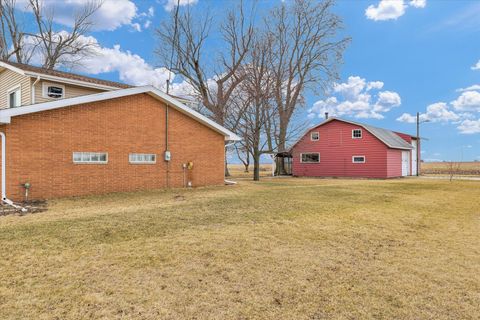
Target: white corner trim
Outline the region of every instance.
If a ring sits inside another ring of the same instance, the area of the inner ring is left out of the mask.
[[[4,109],[0,110],[0,119],[8,119],[12,117],[33,113],[73,106],[82,104],[95,102],[129,96],[144,93],[146,93],[155,98],[165,102],[179,111],[195,119],[201,123],[222,134],[225,136],[225,140],[232,141],[239,141],[242,139],[234,133],[220,125],[183,104],[174,98],[159,90],[152,86],[143,86],[125,89],[121,89],[105,92],[70,98],[57,100],[49,102],[15,108]]]

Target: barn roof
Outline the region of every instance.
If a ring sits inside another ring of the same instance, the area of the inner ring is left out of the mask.
[[[331,117],[323,122],[314,126],[310,128],[302,135],[300,139],[295,142],[290,149],[291,150],[300,140],[306,133],[315,128],[319,127],[328,123],[335,120],[351,124],[356,125],[365,129],[390,148],[397,149],[401,149],[410,150],[414,148],[403,139],[399,135],[394,132],[390,130],[377,127],[357,122],[342,119],[334,117]]]

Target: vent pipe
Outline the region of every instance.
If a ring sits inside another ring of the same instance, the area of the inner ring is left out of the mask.
[[[329,113],[327,112],[325,112],[325,120],[328,120],[329,116]]]

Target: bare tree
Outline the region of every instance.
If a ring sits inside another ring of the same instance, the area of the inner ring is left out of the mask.
[[[235,90],[246,77],[243,67],[243,62],[252,42],[253,32],[253,26],[244,13],[243,2],[238,7],[227,13],[226,20],[221,26],[222,43],[214,46],[221,49],[214,52],[206,50],[206,44],[213,21],[209,14],[204,17],[194,16],[188,6],[183,12],[172,14],[171,20],[164,23],[156,31],[160,44],[155,52],[164,65],[170,65],[171,71],[183,77],[191,86],[197,98],[210,117],[221,125],[228,125],[227,119],[232,107],[230,103]],[[210,59],[217,53],[216,60]],[[229,175],[227,166],[225,166],[227,176]]]
[[[460,162],[449,161],[446,165],[447,167],[447,171],[449,178],[450,183],[453,179],[454,179],[455,175],[459,174],[461,166]]]
[[[333,80],[338,78],[337,68],[342,59],[343,53],[351,38],[339,38],[338,33],[342,26],[341,18],[331,12],[335,0],[324,0],[320,1],[308,0],[296,0],[291,4],[282,4],[274,9],[266,20],[267,31],[274,39],[270,58],[271,68],[275,78],[273,91],[276,107],[278,111],[278,132],[277,138],[278,151],[285,151],[288,142],[287,137],[292,118],[296,111],[303,103],[303,95],[308,89],[325,91]],[[282,162],[278,169],[281,173],[285,172]]]
[[[93,25],[92,17],[104,2],[95,0],[89,1],[85,3],[81,10],[71,13],[74,17],[73,25],[69,31],[57,32],[54,29],[54,20],[55,14],[53,10],[48,10],[40,0],[29,0],[29,7],[32,11],[34,18],[35,29],[31,32],[26,32],[24,27],[19,22],[19,11],[16,7],[16,0],[0,0],[0,16],[2,32],[0,39],[0,50],[1,58],[5,60],[15,60],[20,63],[29,63],[33,56],[39,56],[43,67],[49,69],[53,69],[59,66],[72,67],[79,65],[84,57],[94,54],[94,48],[97,44],[87,40],[85,36],[91,29]]]

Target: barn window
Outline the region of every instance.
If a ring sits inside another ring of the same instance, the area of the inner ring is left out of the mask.
[[[94,152],[74,152],[73,155],[73,162],[77,164],[104,164],[108,163],[108,153],[106,153],[100,152],[102,153]]]
[[[300,157],[301,163],[319,163],[320,161],[320,154],[318,153],[301,153]]]
[[[65,91],[65,87],[64,85],[48,83],[43,83],[43,96],[44,98],[48,98],[57,99],[64,98]]]
[[[156,162],[156,154],[145,154],[131,153],[133,154],[129,154],[129,162],[132,164],[155,164]]]
[[[365,163],[366,161],[365,156],[353,156],[352,159],[352,163]]]
[[[17,86],[7,91],[8,97],[8,106],[11,108],[17,107],[21,106],[21,87],[19,86]]]
[[[319,132],[311,132],[311,141],[318,141],[319,139]]]
[[[353,129],[352,132],[352,138],[354,139],[358,139],[362,138],[362,130],[360,129]]]

